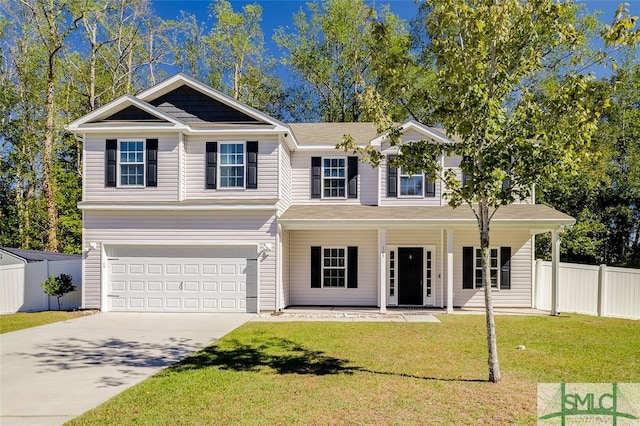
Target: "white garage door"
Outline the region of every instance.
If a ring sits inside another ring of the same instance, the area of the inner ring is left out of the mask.
[[[247,277],[249,277],[250,287],[255,288],[255,274],[251,272],[255,268],[256,260],[245,257],[220,257],[220,253],[208,253],[217,257],[192,256],[192,250],[185,250],[179,255],[170,256],[146,255],[150,250],[141,250],[140,255],[130,256],[130,250],[119,250],[126,256],[109,256],[108,261],[108,278],[106,300],[109,311],[191,312],[247,312]],[[224,255],[231,256],[238,253],[229,251]],[[253,311],[252,302],[248,310]]]

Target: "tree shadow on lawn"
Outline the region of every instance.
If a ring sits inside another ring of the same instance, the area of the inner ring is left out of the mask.
[[[446,378],[428,377],[395,372],[376,371],[352,364],[350,360],[333,357],[327,355],[321,351],[307,349],[291,340],[278,338],[262,339],[258,344],[249,344],[235,340],[226,341],[224,346],[212,345],[174,365],[165,371],[169,374],[196,369],[216,367],[222,370],[232,370],[242,372],[255,372],[269,368],[279,374],[322,375],[342,374],[351,375],[357,372],[424,380],[433,381],[480,382],[488,382],[484,379]]]

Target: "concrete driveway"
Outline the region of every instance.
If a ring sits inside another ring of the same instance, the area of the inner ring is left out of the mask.
[[[0,335],[0,422],[3,426],[16,425],[59,425],[99,405],[120,392],[215,341],[255,316],[255,314],[171,314],[149,313],[99,313],[71,320]]]

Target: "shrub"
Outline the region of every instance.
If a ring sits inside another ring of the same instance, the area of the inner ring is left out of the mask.
[[[66,294],[76,290],[76,287],[72,283],[72,276],[63,273],[56,277],[52,275],[44,282],[41,285],[45,293],[50,296],[54,296],[57,298],[58,306],[58,310],[61,310],[60,298]]]

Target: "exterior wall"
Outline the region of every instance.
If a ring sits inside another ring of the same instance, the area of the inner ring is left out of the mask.
[[[275,248],[276,232],[275,218],[272,212],[161,212],[84,211],[84,238],[86,242],[96,242],[99,248],[88,253],[84,263],[84,281],[83,308],[99,308],[101,304],[102,277],[101,260],[106,255],[101,245],[171,245],[176,246],[258,244],[271,243]],[[275,283],[276,253],[274,249],[268,254],[258,255],[259,285],[259,306],[261,310],[275,310]]]
[[[532,307],[532,301],[532,239],[529,231],[492,231],[490,237],[491,247],[512,246],[511,271],[511,289],[507,290],[494,289],[492,294],[494,307]],[[467,231],[454,231],[454,274],[453,278],[454,288],[454,306],[473,307],[484,307],[484,292],[483,288],[475,289],[462,289],[462,247],[467,246],[479,247],[479,235],[477,229]]]
[[[282,144],[279,147],[278,155],[279,165],[279,191],[278,212],[280,213],[285,211],[292,203],[292,189],[291,191],[292,181],[291,152]]]
[[[257,139],[251,138],[209,137],[203,136],[195,137],[191,136],[185,141],[186,165],[185,177],[186,181],[186,199],[240,199],[269,198],[274,199],[278,197],[278,151],[279,143],[276,138],[268,139],[258,139],[258,189],[205,189],[206,180],[205,175],[206,163],[205,149],[207,141],[230,142],[244,142]]]
[[[154,135],[138,133],[119,136],[106,134],[97,136],[90,136],[85,139],[84,146],[84,186],[83,201],[138,201],[142,200],[149,201],[177,201],[179,192],[179,143],[178,134],[168,135]],[[129,138],[138,138],[145,139],[158,137],[158,187],[131,188],[127,187],[105,187],[105,147],[106,139]]]
[[[285,287],[285,300],[289,300],[288,305],[327,305],[376,306],[378,302],[378,290],[379,286],[378,269],[377,231],[373,230],[364,231],[289,231],[289,264],[290,278],[289,285]],[[358,288],[311,288],[310,282],[311,260],[311,246],[358,246]]]
[[[325,151],[297,151],[293,153],[291,162],[292,166],[292,200],[294,204],[350,204],[377,205],[378,201],[377,170],[372,168],[369,164],[360,162],[358,165],[358,198],[331,199],[311,198],[311,157],[319,156],[324,157],[348,156],[347,153],[333,149],[328,149]]]

